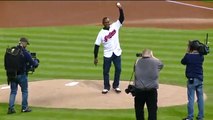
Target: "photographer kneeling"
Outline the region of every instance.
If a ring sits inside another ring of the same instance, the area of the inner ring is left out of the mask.
[[[159,86],[158,77],[159,76],[159,72],[163,67],[163,63],[158,59],[154,57],[152,51],[149,49],[145,49],[142,54],[141,57],[142,58],[137,59],[137,60],[134,67],[135,73],[135,77],[134,84],[136,88],[136,92],[134,100],[135,104],[134,103],[135,107],[136,120],[144,120],[144,106],[146,102],[146,104],[148,111],[148,120],[157,120],[157,98],[158,94],[157,90]]]

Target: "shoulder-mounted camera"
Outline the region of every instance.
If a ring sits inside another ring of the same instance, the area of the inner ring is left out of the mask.
[[[190,51],[197,50],[200,54],[205,55],[207,55],[210,51],[210,49],[208,45],[207,46],[208,42],[208,33],[207,33],[205,42],[203,43],[202,43],[198,40],[193,40],[189,41],[189,47]]]

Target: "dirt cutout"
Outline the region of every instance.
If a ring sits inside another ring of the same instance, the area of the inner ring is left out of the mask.
[[[20,27],[43,26],[52,26],[87,25],[101,25],[101,21],[103,17],[107,16],[113,21],[117,20],[119,13],[115,5],[117,3],[114,1],[0,1],[0,27]],[[184,4],[179,4],[171,2],[167,0],[165,1],[122,1],[121,3],[123,7],[125,16],[124,27],[145,27],[164,28],[187,29],[204,29],[213,28],[213,5],[207,2],[191,1],[179,1]],[[196,6],[208,7],[209,9],[201,8]],[[184,5],[189,3],[191,6]]]
[[[60,80],[47,80],[43,81],[29,82],[29,105],[32,106],[44,107],[53,108],[67,108],[90,109],[117,109],[134,108],[134,99],[130,94],[126,94],[124,90],[127,88],[129,82],[125,81],[121,81],[120,86],[122,90],[121,94],[116,93],[111,89],[108,94],[103,94],[101,93],[103,86],[103,80],[68,80],[62,79]],[[186,88],[177,86],[161,84],[158,91],[158,106],[160,107],[177,105],[186,104],[187,100],[186,92]],[[10,91],[9,86],[5,85],[0,85],[0,94],[1,102],[8,102]],[[17,95],[16,103],[21,105],[21,92],[19,87]]]

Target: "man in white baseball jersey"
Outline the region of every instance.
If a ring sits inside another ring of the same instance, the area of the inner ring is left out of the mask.
[[[118,20],[115,22],[111,24],[110,25],[110,21],[108,17],[104,17],[102,21],[103,27],[104,25],[103,29],[100,30],[96,39],[94,49],[94,64],[97,65],[98,61],[98,53],[99,47],[101,44],[102,42],[104,49],[104,55],[103,70],[104,88],[102,92],[104,94],[108,93],[109,89],[110,91],[109,73],[111,65],[111,63],[112,61],[115,67],[114,81],[112,86],[115,91],[115,92],[120,93],[121,91],[119,87],[120,76],[121,72],[121,53],[122,51],[120,47],[119,38],[119,30],[124,20],[124,15],[123,10],[121,4],[117,4],[117,6],[119,10],[120,15]]]

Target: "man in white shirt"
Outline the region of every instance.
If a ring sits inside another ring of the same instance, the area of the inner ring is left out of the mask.
[[[108,17],[104,17],[102,21],[103,27],[98,34],[98,35],[95,42],[94,53],[94,64],[97,65],[98,61],[98,51],[101,44],[102,42],[104,49],[104,55],[103,70],[104,88],[102,92],[104,94],[108,93],[109,89],[110,91],[109,73],[111,65],[111,63],[112,61],[115,67],[114,81],[112,86],[116,93],[120,93],[121,91],[119,87],[120,76],[121,72],[121,55],[122,51],[120,47],[119,38],[119,30],[124,20],[124,15],[123,10],[121,4],[117,4],[117,6],[119,10],[120,15],[118,20],[115,22],[111,24],[110,25],[110,21]]]

